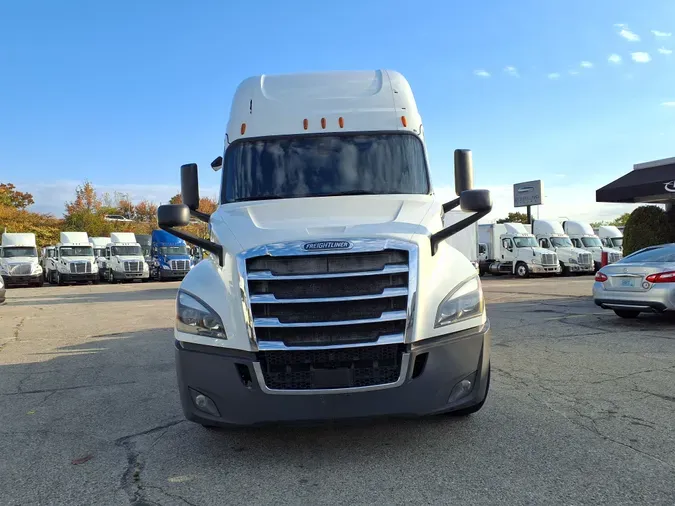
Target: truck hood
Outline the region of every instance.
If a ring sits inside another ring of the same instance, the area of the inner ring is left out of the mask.
[[[38,263],[38,257],[12,257],[10,258],[4,258],[0,259],[4,263],[9,265],[29,263],[36,264]]]
[[[70,256],[66,257],[62,257],[62,258],[66,263],[71,262],[79,262],[84,261],[95,262],[95,257],[91,256]]]
[[[141,255],[119,255],[114,257],[120,261],[145,261],[145,257]]]
[[[385,237],[409,240],[415,233],[428,235],[441,228],[440,204],[430,195],[368,195],[364,196],[342,196],[276,200],[230,204],[221,206],[211,219],[213,233],[226,250],[233,253],[265,244],[298,240],[335,239],[364,236],[371,237]]]

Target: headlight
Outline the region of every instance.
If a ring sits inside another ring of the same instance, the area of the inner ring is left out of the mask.
[[[0,265],[0,273],[3,273],[8,274],[9,272],[9,271],[8,267],[4,265]]]
[[[578,264],[578,263],[577,259],[571,258],[569,260],[570,265],[571,264]]]
[[[32,274],[38,274],[42,273],[42,267],[38,264],[33,264],[31,268]]]
[[[481,283],[479,277],[475,276],[465,281],[448,294],[438,307],[435,323],[436,328],[481,315],[484,310],[484,301]]]
[[[92,262],[92,272],[98,272],[98,264],[96,262]]]
[[[161,267],[163,269],[170,270],[171,268],[170,266],[166,264],[162,264]]]
[[[223,339],[227,338],[222,321],[218,315],[207,305],[194,296],[190,295],[183,291],[179,291],[177,299],[177,306],[176,329],[182,332],[199,335]]]

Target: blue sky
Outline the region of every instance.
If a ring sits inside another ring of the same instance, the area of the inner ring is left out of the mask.
[[[0,12],[0,177],[36,194],[36,209],[60,214],[75,185],[88,177],[99,189],[128,191],[133,198],[167,199],[179,189],[179,165],[192,161],[199,163],[202,186],[215,195],[218,181],[207,165],[221,152],[231,97],[237,84],[248,75],[315,70],[391,68],[402,72],[412,85],[425,125],[435,187],[443,189],[452,184],[452,152],[457,147],[473,149],[476,185],[495,189],[496,213],[509,209],[513,182],[542,178],[549,202],[539,210],[548,217],[610,217],[625,207],[593,203],[594,190],[628,171],[637,162],[675,156],[675,52],[675,3],[671,0],[630,1],[492,0],[480,2],[353,0],[322,2],[305,0],[240,2],[213,1],[121,0],[113,2],[26,0],[3,3]]]

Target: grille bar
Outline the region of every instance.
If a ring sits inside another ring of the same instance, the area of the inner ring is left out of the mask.
[[[386,274],[391,274],[404,273],[408,272],[408,265],[386,265],[383,270],[371,271],[355,271],[335,273],[314,274],[292,275],[286,275],[276,276],[270,271],[261,271],[248,273],[248,279],[253,281],[258,280],[291,280],[314,279],[340,278],[344,277],[371,276]]]
[[[382,293],[350,296],[326,297],[307,298],[287,299],[279,299],[272,293],[252,295],[249,300],[253,304],[274,304],[297,303],[316,303],[327,302],[325,303],[376,299],[403,296],[408,296],[408,288],[400,287],[402,288],[385,288]]]
[[[389,312],[383,312],[379,318],[373,318],[354,320],[314,322],[286,323],[281,323],[278,318],[254,318],[254,324],[257,327],[316,327],[342,325],[350,325],[381,322],[400,320],[404,320],[408,317],[406,311],[393,311]]]

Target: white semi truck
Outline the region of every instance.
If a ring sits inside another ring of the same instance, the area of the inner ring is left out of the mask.
[[[111,241],[110,237],[97,236],[99,237],[89,237],[89,242],[92,246],[96,263],[98,267],[99,277],[100,280],[104,280],[107,270],[106,247]]]
[[[623,233],[618,227],[609,225],[603,225],[598,228],[597,234],[601,241],[603,246],[615,249],[623,253]]]
[[[104,273],[104,278],[110,283],[115,283],[121,281],[132,281],[138,279],[146,282],[149,278],[149,269],[141,248],[140,244],[136,242],[135,234],[128,232],[111,232],[110,242],[106,246],[106,256],[105,254],[106,269]]]
[[[611,248],[605,247],[600,239],[594,232],[589,223],[579,221],[567,220],[562,223],[564,231],[570,238],[574,246],[588,251],[593,255],[594,267],[596,272],[602,265],[602,252],[607,253],[607,262],[611,264],[616,262],[622,258],[622,253],[618,250]]]
[[[573,245],[571,239],[565,234],[560,222],[552,220],[541,220],[537,219],[531,226],[531,230],[538,242],[540,247],[554,251],[557,255],[560,263],[562,274],[566,275],[572,273],[586,273],[591,274],[595,272],[592,254],[584,249],[577,248]]]
[[[388,70],[256,76],[242,81],[235,93],[227,128],[225,153],[211,164],[215,170],[223,170],[220,205],[211,216],[200,211],[196,164],[181,166],[182,204],[160,206],[157,219],[161,228],[211,253],[186,275],[176,296],[175,355],[180,396],[185,417],[206,426],[404,414],[454,413],[462,416],[479,410],[487,396],[490,373],[490,334],[480,279],[470,261],[445,240],[489,214],[492,204],[488,190],[473,190],[469,151],[455,151],[455,187],[459,197],[443,204],[433,193],[421,119],[409,83],[401,74]],[[189,223],[191,215],[209,224],[210,241],[177,229]],[[459,207],[471,215],[444,229],[443,213]]]
[[[533,275],[548,275],[559,274],[561,270],[557,254],[549,250],[539,247],[534,235],[527,231],[524,225],[520,223],[505,223],[503,224],[482,224],[478,225],[479,233],[479,266],[481,274],[489,273],[494,275],[507,274],[514,274],[519,277],[523,278]]]
[[[60,242],[56,245],[54,257],[50,259],[50,268],[48,272],[48,280],[50,284],[62,285],[68,283],[92,282],[99,283],[99,275],[93,251],[86,232],[78,232],[68,231],[60,233]]]
[[[43,270],[39,263],[36,242],[35,234],[31,233],[16,233],[4,232],[2,236],[0,248],[0,274],[4,281],[5,286],[19,285],[42,286],[44,281],[43,274]]]

